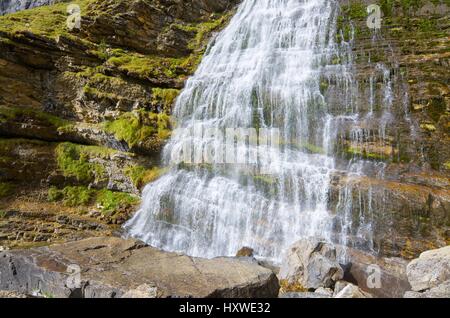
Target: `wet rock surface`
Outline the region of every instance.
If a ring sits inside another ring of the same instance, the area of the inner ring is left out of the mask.
[[[145,246],[138,241],[115,238],[92,238],[86,240],[47,247],[13,251],[0,252],[0,290],[7,290],[27,294],[37,293],[51,295],[55,297],[115,298],[125,295],[133,297],[276,297],[279,287],[276,276],[269,270],[250,263],[228,258],[220,258],[208,260],[164,252]]]

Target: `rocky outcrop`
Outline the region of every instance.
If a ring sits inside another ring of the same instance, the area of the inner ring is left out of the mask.
[[[427,251],[421,254],[419,258],[410,262],[407,267],[407,275],[413,291],[418,292],[433,289],[450,280],[450,246],[435,250]],[[448,285],[447,290],[448,292]]]
[[[343,271],[336,258],[336,249],[330,244],[313,239],[308,240],[304,239],[294,244],[287,251],[282,264],[279,275],[280,279],[286,281],[290,284],[298,284],[307,289],[316,289],[320,287],[329,287],[333,286],[335,282],[343,278]]]
[[[373,249],[382,256],[412,258],[431,247],[441,247],[447,244],[449,229],[448,225],[450,206],[450,189],[447,183],[450,179],[446,177],[430,176],[426,177],[420,174],[408,174],[390,178],[392,180],[367,177],[347,176],[343,177],[338,175],[334,177],[330,193],[330,209],[338,210],[352,220],[352,233],[358,232],[358,228],[361,224],[361,219],[369,220],[371,232],[361,231],[359,236],[349,236],[348,239],[352,246],[365,250]],[[339,220],[337,218],[336,231],[341,231]],[[346,195],[345,207],[343,205],[343,199]]]
[[[352,177],[346,180],[340,180],[342,186],[332,189],[330,210],[338,211],[346,210],[346,217],[352,220],[350,229],[342,229],[340,222],[336,222],[336,232],[359,233],[349,237],[348,242],[354,247],[378,252],[380,256],[414,258],[427,249],[447,246],[449,234],[449,175],[450,171],[449,120],[450,103],[446,71],[448,64],[448,3],[442,0],[394,1],[384,1],[377,3],[381,7],[382,21],[380,30],[372,30],[367,27],[367,8],[374,1],[360,0],[340,0],[339,16],[337,20],[337,41],[344,46],[345,54],[336,59],[337,64],[347,60],[346,54],[351,50],[353,82],[357,87],[352,94],[358,106],[358,118],[345,119],[338,133],[339,139],[336,151],[343,161],[337,163],[345,170],[352,159],[364,160],[358,168],[367,178]],[[339,94],[338,84],[331,80],[324,84],[324,93],[330,101]],[[340,107],[338,102],[333,107]],[[348,191],[346,198],[343,191]],[[370,231],[366,230],[369,223]]]
[[[252,263],[230,258],[202,259],[164,252],[144,245],[134,240],[128,240],[112,238],[94,238],[65,244],[27,250],[8,251],[0,253],[0,290],[8,290],[27,294],[50,295],[54,297],[117,298],[125,295],[131,297],[276,297],[279,288],[276,276],[269,270]]]
[[[66,22],[68,15],[66,1],[2,1],[0,10],[26,10],[0,16],[0,208],[7,215],[31,214],[38,219],[35,210],[43,210],[42,224],[49,224],[47,216],[70,212],[69,218],[87,217],[94,222],[120,224],[135,210],[136,198],[145,184],[158,178],[163,170],[159,168],[160,152],[171,133],[172,126],[171,113],[174,102],[187,77],[194,72],[210,38],[225,24],[236,1],[228,0],[215,1],[205,0],[175,1],[126,0],[110,1],[80,0],[81,28],[70,29]],[[22,233],[17,240],[7,239],[6,245],[16,247],[21,244],[28,247],[37,236],[40,242],[54,242],[54,235],[34,235],[49,229],[39,228],[39,221],[30,231],[27,217],[24,222],[14,219],[1,229],[0,237],[12,237],[15,231]],[[70,228],[70,235],[60,238],[75,239]],[[25,197],[27,205],[21,204]]]
[[[406,267],[409,261],[399,258],[393,258],[379,257],[372,254],[355,249],[339,246],[337,248],[340,261],[344,270],[344,280],[336,282],[334,290],[335,295],[351,282],[363,291],[376,297],[389,298],[402,298],[405,292],[411,289],[406,273]]]
[[[49,5],[65,1],[69,1],[67,0],[3,0],[0,4],[0,15],[2,15],[28,9],[45,5]]]

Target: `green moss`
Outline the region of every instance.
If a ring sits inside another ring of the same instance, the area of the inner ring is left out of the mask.
[[[444,163],[444,168],[448,170],[450,170],[450,161]]]
[[[148,169],[142,166],[130,166],[125,169],[125,173],[133,182],[136,187],[139,188],[158,179],[160,176],[167,172],[166,168],[155,167],[151,169]]]
[[[105,131],[114,135],[119,140],[127,142],[130,148],[134,147],[140,143],[156,137],[162,140],[164,140],[170,137],[172,126],[170,116],[164,113],[159,114],[141,111],[123,114],[121,117],[114,121],[103,123]]]
[[[217,30],[223,26],[231,17],[232,13],[228,13],[217,18],[209,21],[196,24],[179,24],[175,23],[170,27],[175,27],[185,31],[195,33],[195,37],[189,44],[189,49],[194,50],[199,49],[204,43],[212,32]]]
[[[102,190],[97,192],[96,197],[96,203],[100,206],[103,213],[108,214],[113,214],[119,210],[123,210],[135,205],[139,202],[139,199],[136,197],[126,193],[117,192],[113,192],[108,190]]]
[[[169,58],[157,56],[150,56],[134,53],[124,53],[121,53],[108,59],[107,64],[116,67],[120,70],[125,72],[131,75],[135,75],[141,78],[146,79],[166,77],[172,79],[188,74],[187,71],[184,69],[186,58]]]
[[[62,201],[65,206],[75,207],[84,206],[88,205],[92,200],[94,196],[95,191],[82,186],[68,186],[61,190],[54,187],[51,187],[48,191],[48,201],[55,202]]]
[[[77,4],[80,6],[82,16],[87,10],[87,5],[97,0],[78,0],[67,3],[61,3],[49,6],[43,6],[27,10],[20,11],[12,14],[8,14],[0,17],[0,30],[9,33],[28,31],[38,35],[48,36],[53,38],[59,35],[63,35],[70,36],[66,21],[68,16],[67,11],[67,7],[70,3]]]
[[[69,124],[70,122],[53,115],[40,111],[34,109],[26,108],[14,108],[10,107],[0,106],[0,122],[6,122],[10,121],[19,120],[22,118],[32,118],[47,124],[56,128],[62,127]]]
[[[353,20],[356,19],[363,19],[367,17],[368,15],[366,8],[367,6],[362,3],[352,3],[352,4],[344,6],[341,7],[343,14],[347,17]]]
[[[120,210],[132,207],[138,203],[139,199],[135,196],[126,193],[109,191],[105,189],[101,190],[95,190],[80,186],[68,186],[61,190],[55,187],[51,187],[48,191],[48,201],[53,202],[62,202],[65,206],[74,207],[81,207],[96,204],[104,214],[112,214]]]
[[[353,148],[351,147],[345,150],[346,154],[351,158],[357,156],[355,157],[360,157],[364,159],[373,160],[384,160],[388,159],[387,157],[382,154],[367,152],[366,150],[362,150],[357,148]]]
[[[83,88],[83,92],[86,96],[90,96],[96,99],[100,99],[119,100],[123,98],[113,93],[106,93],[101,91],[96,88],[92,87],[87,84]]]
[[[170,113],[173,105],[180,92],[180,90],[176,89],[171,89],[153,88],[152,91],[152,104],[155,105],[160,105],[162,106],[162,110],[166,112],[166,113]]]
[[[10,196],[14,191],[15,187],[13,184],[5,182],[0,182],[0,198],[2,198]]]
[[[50,202],[56,202],[62,200],[64,196],[62,192],[62,191],[55,187],[51,187],[48,191],[47,196],[47,200]]]
[[[432,124],[428,123],[425,123],[420,125],[421,129],[425,130],[429,132],[433,132],[436,131],[436,126]]]
[[[92,146],[83,146],[70,143],[61,143],[56,148],[56,157],[59,169],[63,172],[64,176],[69,177],[75,177],[78,181],[87,183],[95,181],[99,181],[105,178],[105,172],[102,165],[90,162],[89,159],[94,158],[109,158],[110,155],[115,153],[117,151],[107,148]]]

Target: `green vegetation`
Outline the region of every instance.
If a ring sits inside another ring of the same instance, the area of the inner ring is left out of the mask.
[[[171,112],[172,108],[173,105],[180,92],[180,90],[176,89],[171,89],[153,88],[152,91],[152,104],[155,105],[161,105],[164,112],[169,113]]]
[[[100,206],[103,213],[108,214],[113,214],[120,210],[126,209],[137,204],[140,200],[138,198],[127,193],[114,192],[104,189],[97,192],[96,197],[96,203]]]
[[[116,151],[108,148],[93,146],[83,146],[70,143],[60,143],[56,149],[56,157],[59,169],[62,171],[64,176],[69,177],[75,177],[78,181],[87,183],[102,180],[105,174],[103,166],[99,164],[90,162],[89,159],[94,158],[109,158],[110,155],[116,153]]]
[[[193,56],[182,58],[172,58],[156,56],[145,55],[123,51],[116,51],[116,54],[107,60],[106,64],[116,67],[120,70],[129,74],[144,79],[158,78],[165,77],[171,79],[175,79],[180,77],[184,77],[193,72],[197,64],[192,62]]]
[[[121,97],[116,95],[117,94],[110,93],[106,93],[101,91],[96,88],[92,87],[88,85],[86,85],[83,87],[83,91],[85,95],[92,96],[96,98],[97,99],[105,99],[116,100],[121,99]]]
[[[345,151],[347,155],[351,157],[355,157],[355,156],[370,160],[384,160],[388,159],[385,155],[377,153],[374,153],[368,152],[364,149],[353,148],[351,147]]]
[[[99,191],[80,186],[68,186],[61,190],[55,187],[51,187],[48,191],[48,202],[63,202],[64,205],[70,207],[84,207],[93,204],[99,206],[103,214],[113,214],[118,211],[134,206],[139,202],[138,198],[127,193],[115,192],[104,189]]]
[[[2,198],[10,196],[13,192],[15,188],[15,187],[13,184],[5,182],[0,182],[0,198]]]
[[[0,106],[0,123],[5,122],[23,119],[26,118],[32,118],[56,128],[59,128],[69,124],[69,122],[56,116],[37,110],[29,108],[14,108],[10,107]]]
[[[164,113],[159,114],[143,111],[136,111],[138,112],[127,113],[123,114],[120,118],[114,121],[103,123],[105,131],[114,135],[119,140],[126,141],[130,148],[131,148],[148,139],[157,137],[161,140],[165,140],[170,137],[171,131],[171,121],[170,116]]]
[[[188,32],[192,32],[196,34],[194,38],[189,45],[190,50],[195,50],[202,46],[210,33],[217,30],[221,27],[228,21],[231,16],[231,12],[227,14],[222,16],[216,19],[209,21],[197,24],[175,24],[172,26]]]
[[[56,4],[49,6],[44,6],[18,12],[0,17],[0,30],[12,34],[19,32],[28,31],[38,35],[48,36],[54,38],[59,35],[63,35],[70,36],[69,31],[67,27],[66,22],[68,16],[67,11],[67,6],[71,3],[80,5],[81,13],[87,12],[87,5],[97,0],[79,0],[75,1]]]
[[[423,129],[429,132],[433,132],[436,131],[436,126],[432,124],[428,123],[425,123],[420,125],[421,129]]]
[[[48,192],[48,199],[50,202],[63,201],[64,205],[71,207],[85,206],[90,203],[93,197],[94,191],[82,186],[69,186],[59,191],[56,187],[51,187]]]
[[[147,169],[142,166],[130,166],[125,169],[125,174],[130,177],[136,187],[139,188],[146,184],[150,183],[156,180],[162,175],[167,172],[166,168],[155,167],[151,169]]]
[[[349,18],[353,20],[362,19],[366,18],[368,15],[366,7],[368,6],[363,3],[352,3],[352,4],[344,6],[341,8],[344,15]]]

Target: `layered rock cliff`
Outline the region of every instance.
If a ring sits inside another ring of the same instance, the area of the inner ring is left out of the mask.
[[[0,212],[0,245],[23,246],[111,233],[114,227],[107,224],[119,224],[128,218],[138,202],[141,187],[159,176],[162,170],[158,167],[161,147],[170,135],[172,125],[170,113],[173,102],[187,77],[194,72],[210,38],[226,23],[235,1],[192,0],[185,1],[116,0],[112,1],[80,0],[76,2],[78,7],[68,13],[68,3],[62,3],[0,16]],[[81,18],[79,27],[66,22],[71,12],[76,14],[69,21],[76,22],[78,10]],[[91,229],[89,234],[81,233],[78,228]]]
[[[332,209],[349,209],[352,226],[350,236],[356,246],[372,249],[382,255],[412,258],[427,249],[444,246],[449,243],[450,207],[450,142],[449,135],[450,115],[448,66],[450,57],[448,1],[406,1],[386,0],[380,1],[342,0],[337,23],[337,40],[348,44],[351,51],[354,79],[357,87],[354,96],[361,106],[359,119],[350,123],[351,127],[341,134],[340,149],[342,160],[361,158],[373,163],[377,168],[373,171],[382,171],[382,175],[366,170],[367,177],[342,177],[336,174],[330,201]],[[370,29],[367,24],[368,17],[367,6],[375,3],[381,7],[381,30]],[[366,219],[371,219],[370,235],[357,230],[359,224]],[[334,82],[325,82],[325,93],[331,99],[336,94]],[[344,191],[351,193],[351,204],[342,201]],[[374,245],[368,247],[368,242]]]

